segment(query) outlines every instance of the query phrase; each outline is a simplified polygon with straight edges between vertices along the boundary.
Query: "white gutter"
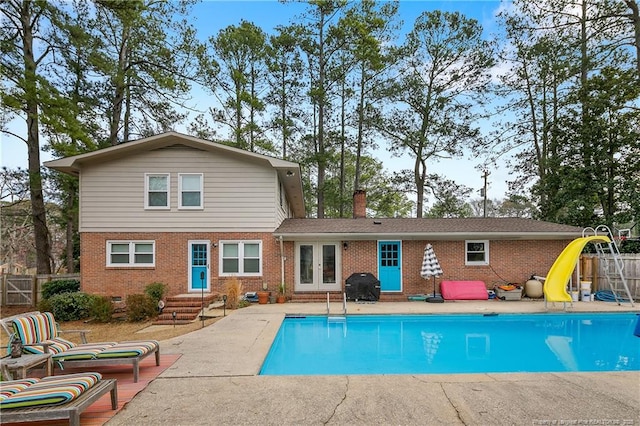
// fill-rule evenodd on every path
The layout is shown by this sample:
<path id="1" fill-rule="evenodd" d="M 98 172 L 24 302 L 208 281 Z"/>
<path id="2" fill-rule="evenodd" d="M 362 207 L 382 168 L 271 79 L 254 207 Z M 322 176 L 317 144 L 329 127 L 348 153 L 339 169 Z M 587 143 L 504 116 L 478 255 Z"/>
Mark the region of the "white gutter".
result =
<path id="1" fill-rule="evenodd" d="M 285 261 L 286 259 L 284 255 L 283 246 L 283 238 L 281 235 L 279 238 L 280 247 L 281 267 L 281 277 L 279 287 L 280 289 L 280 284 L 282 287 L 281 289 L 284 294 L 285 290 Z"/>
<path id="2" fill-rule="evenodd" d="M 275 237 L 289 241 L 309 241 L 314 240 L 329 241 L 346 239 L 353 240 L 399 239 L 404 240 L 437 240 L 460 241 L 472 239 L 507 240 L 553 240 L 574 239 L 580 236 L 574 233 L 540 232 L 525 233 L 521 232 L 445 232 L 429 233 L 425 232 L 417 233 L 398 232 L 382 233 L 295 233 L 282 232 L 284 233 L 275 233 Z"/>

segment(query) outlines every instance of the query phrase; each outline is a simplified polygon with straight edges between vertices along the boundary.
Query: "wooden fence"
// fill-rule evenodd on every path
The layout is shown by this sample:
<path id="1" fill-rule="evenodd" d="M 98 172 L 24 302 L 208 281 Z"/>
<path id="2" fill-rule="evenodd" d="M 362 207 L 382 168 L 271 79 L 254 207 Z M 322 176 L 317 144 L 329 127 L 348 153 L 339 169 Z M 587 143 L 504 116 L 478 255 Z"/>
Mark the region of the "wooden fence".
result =
<path id="1" fill-rule="evenodd" d="M 0 306 L 16 306 L 35 307 L 41 297 L 42 287 L 44 283 L 55 280 L 63 280 L 80 279 L 80 274 L 62 274 L 58 275 L 0 275 Z"/>
<path id="2" fill-rule="evenodd" d="M 631 294 L 635 301 L 640 303 L 640 254 L 628 254 L 624 253 L 619 255 L 623 263 L 623 272 Z M 598 262 L 598 257 L 594 254 L 582 255 L 581 267 L 582 271 L 581 275 L 592 280 L 595 289 L 600 290 L 605 290 L 609 289 L 605 278 L 603 262 Z M 597 274 L 592 274 L 597 268 Z"/>

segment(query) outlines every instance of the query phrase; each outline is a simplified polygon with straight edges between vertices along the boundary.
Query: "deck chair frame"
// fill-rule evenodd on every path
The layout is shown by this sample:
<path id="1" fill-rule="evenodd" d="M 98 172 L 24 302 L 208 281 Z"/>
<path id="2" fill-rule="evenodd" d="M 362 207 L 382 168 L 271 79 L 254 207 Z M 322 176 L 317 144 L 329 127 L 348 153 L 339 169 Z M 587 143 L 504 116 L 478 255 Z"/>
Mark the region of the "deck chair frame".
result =
<path id="1" fill-rule="evenodd" d="M 108 392 L 110 391 L 111 407 L 114 411 L 118 408 L 117 385 L 117 379 L 102 379 L 102 380 L 84 392 L 77 398 L 65 404 L 54 406 L 49 406 L 3 409 L 1 415 L 3 423 L 20 422 L 31 422 L 53 420 L 61 420 L 68 419 L 70 426 L 80 426 L 80 415 L 91 405 Z"/>
<path id="2" fill-rule="evenodd" d="M 106 358 L 57 360 L 54 356 L 53 365 L 53 371 L 54 375 L 57 367 L 62 370 L 66 368 L 90 368 L 103 366 L 126 365 L 132 365 L 134 383 L 138 383 L 140 361 L 152 354 L 155 354 L 155 360 L 156 366 L 160 366 L 160 348 L 158 344 L 154 349 L 135 357 L 122 357 Z M 14 319 L 35 314 L 40 314 L 39 310 L 0 319 L 0 324 L 9 337 L 13 332 L 12 323 Z M 56 322 L 56 328 L 59 334 L 68 333 L 78 333 L 83 344 L 87 344 L 86 334 L 90 330 L 61 330 Z M 45 352 L 50 352 L 47 344 L 43 345 Z M 121 343 L 129 343 L 127 342 L 118 342 Z"/>

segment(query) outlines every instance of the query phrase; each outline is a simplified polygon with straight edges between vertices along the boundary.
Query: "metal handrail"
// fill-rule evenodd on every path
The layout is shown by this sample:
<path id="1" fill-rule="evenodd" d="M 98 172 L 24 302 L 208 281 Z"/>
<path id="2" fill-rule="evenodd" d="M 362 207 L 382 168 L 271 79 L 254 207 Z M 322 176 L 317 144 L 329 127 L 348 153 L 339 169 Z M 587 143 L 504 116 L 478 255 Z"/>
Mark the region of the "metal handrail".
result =
<path id="1" fill-rule="evenodd" d="M 330 312 L 330 303 L 329 292 L 327 292 L 327 299 L 326 306 L 327 312 L 327 316 L 329 316 Z"/>
<path id="2" fill-rule="evenodd" d="M 347 313 L 347 302 L 346 293 L 343 292 L 343 313 L 346 317 Z"/>

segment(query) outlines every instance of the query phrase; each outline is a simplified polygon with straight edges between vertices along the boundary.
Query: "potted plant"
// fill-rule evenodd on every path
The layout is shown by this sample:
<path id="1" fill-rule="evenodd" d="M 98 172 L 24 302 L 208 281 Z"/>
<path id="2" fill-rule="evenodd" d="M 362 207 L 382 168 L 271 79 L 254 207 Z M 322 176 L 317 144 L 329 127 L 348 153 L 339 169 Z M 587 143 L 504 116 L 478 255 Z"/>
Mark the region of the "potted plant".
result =
<path id="1" fill-rule="evenodd" d="M 284 283 L 283 281 L 278 287 L 279 292 L 278 293 L 276 300 L 277 303 L 283 303 L 286 301 L 286 297 L 285 292 L 286 288 Z"/>
<path id="2" fill-rule="evenodd" d="M 268 286 L 267 282 L 263 282 L 262 287 L 262 291 L 258 291 L 257 293 L 258 297 L 258 303 L 261 304 L 267 304 L 269 300 L 270 293 L 271 292 L 267 291 Z"/>

